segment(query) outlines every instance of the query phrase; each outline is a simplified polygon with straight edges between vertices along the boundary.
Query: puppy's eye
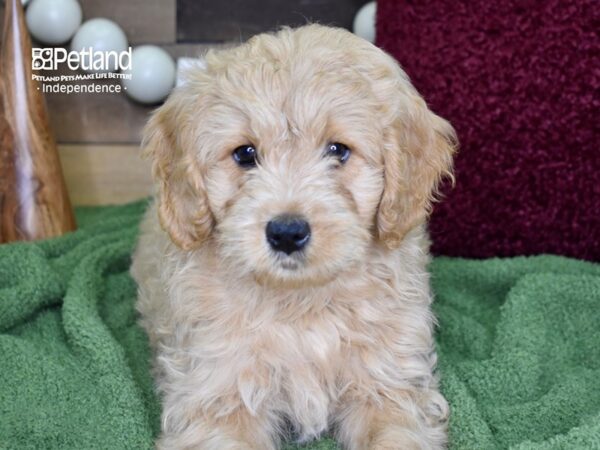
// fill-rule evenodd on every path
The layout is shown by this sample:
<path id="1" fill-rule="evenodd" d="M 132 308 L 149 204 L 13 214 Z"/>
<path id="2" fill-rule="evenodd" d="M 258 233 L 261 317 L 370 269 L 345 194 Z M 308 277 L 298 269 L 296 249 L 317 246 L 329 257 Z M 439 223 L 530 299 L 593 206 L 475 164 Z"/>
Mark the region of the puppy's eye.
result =
<path id="1" fill-rule="evenodd" d="M 250 168 L 256 166 L 257 160 L 257 153 L 255 148 L 251 145 L 244 145 L 238 147 L 234 150 L 232 155 L 237 164 L 241 167 L 246 168 Z"/>
<path id="2" fill-rule="evenodd" d="M 350 148 L 346 145 L 342 143 L 327 143 L 326 154 L 328 156 L 334 157 L 337 159 L 343 164 L 349 159 L 351 152 Z"/>

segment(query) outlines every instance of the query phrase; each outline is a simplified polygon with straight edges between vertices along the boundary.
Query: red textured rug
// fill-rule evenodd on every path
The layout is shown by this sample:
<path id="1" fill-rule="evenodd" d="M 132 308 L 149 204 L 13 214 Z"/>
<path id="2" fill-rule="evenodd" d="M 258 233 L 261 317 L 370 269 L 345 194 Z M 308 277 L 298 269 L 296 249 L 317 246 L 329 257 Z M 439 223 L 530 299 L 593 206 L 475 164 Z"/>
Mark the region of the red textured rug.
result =
<path id="1" fill-rule="evenodd" d="M 430 225 L 436 253 L 456 256 L 483 257 L 552 253 L 600 261 L 600 8 L 597 0 L 509 0 L 500 2 L 443 0 L 378 0 L 377 41 L 380 46 L 397 58 L 434 111 L 451 121 L 458 133 L 461 149 L 456 161 L 456 187 L 445 191 L 446 199 L 436 206 Z"/>

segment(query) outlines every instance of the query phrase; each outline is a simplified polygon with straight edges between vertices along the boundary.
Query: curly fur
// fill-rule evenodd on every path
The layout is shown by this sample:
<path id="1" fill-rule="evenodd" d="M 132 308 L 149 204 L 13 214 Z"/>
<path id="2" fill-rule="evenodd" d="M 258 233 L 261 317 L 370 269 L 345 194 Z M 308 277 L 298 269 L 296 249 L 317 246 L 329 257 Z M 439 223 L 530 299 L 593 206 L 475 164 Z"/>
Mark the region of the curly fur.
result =
<path id="1" fill-rule="evenodd" d="M 312 439 L 331 429 L 345 449 L 436 449 L 445 447 L 448 407 L 437 387 L 427 266 L 429 245 L 424 225 L 440 177 L 450 174 L 455 134 L 448 123 L 431 112 L 395 61 L 377 48 L 346 31 L 315 25 L 260 35 L 236 48 L 207 54 L 205 66 L 189 73 L 188 79 L 151 118 L 145 132 L 144 153 L 152 160 L 158 198 L 145 217 L 132 271 L 139 285 L 138 309 L 156 355 L 156 379 L 163 398 L 162 432 L 157 447 L 165 449 L 276 449 L 290 426 L 301 441 Z M 265 223 L 281 213 L 301 214 L 309 221 L 312 232 L 310 243 L 302 253 L 282 256 L 271 251 L 265 239 Z M 254 143 L 259 153 L 259 166 L 248 171 L 237 166 L 230 155 L 234 147 Z M 323 155 L 327 142 L 344 142 L 353 152 L 344 166 Z"/>

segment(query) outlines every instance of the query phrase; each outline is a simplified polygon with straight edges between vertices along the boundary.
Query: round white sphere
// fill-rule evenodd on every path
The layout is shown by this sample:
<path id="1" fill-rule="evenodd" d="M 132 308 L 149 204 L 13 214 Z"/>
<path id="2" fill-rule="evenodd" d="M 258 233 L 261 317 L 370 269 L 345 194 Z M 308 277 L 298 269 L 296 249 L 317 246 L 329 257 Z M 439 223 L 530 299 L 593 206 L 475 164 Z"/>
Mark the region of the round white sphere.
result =
<path id="1" fill-rule="evenodd" d="M 82 17 L 82 11 L 79 3 L 75 0 L 32 0 L 29 5 L 26 11 L 26 23 L 29 30 L 35 39 L 45 44 L 56 45 L 65 43 L 74 35 L 81 23 Z"/>
<path id="2" fill-rule="evenodd" d="M 353 26 L 353 33 L 373 43 L 375 42 L 375 38 L 376 2 L 372 1 L 363 6 L 357 13 L 354 19 Z"/>
<path id="3" fill-rule="evenodd" d="M 76 33 L 71 43 L 71 50 L 78 51 L 87 50 L 91 47 L 94 52 L 106 52 L 113 51 L 119 53 L 128 50 L 128 43 L 126 35 L 120 27 L 113 21 L 103 18 L 95 18 L 87 21 L 82 25 Z M 119 68 L 114 64 L 109 70 L 88 70 L 88 72 L 103 73 L 101 72 L 117 71 Z M 111 63 L 115 63 L 113 58 L 111 58 Z"/>
<path id="4" fill-rule="evenodd" d="M 127 95 L 138 102 L 146 104 L 155 104 L 165 99 L 169 94 L 174 86 L 176 79 L 176 69 L 175 62 L 166 51 L 156 46 L 149 45 L 146 45 L 135 48 L 132 53 L 131 69 L 121 72 L 124 74 L 131 74 L 131 79 L 122 79 L 121 81 Z"/>

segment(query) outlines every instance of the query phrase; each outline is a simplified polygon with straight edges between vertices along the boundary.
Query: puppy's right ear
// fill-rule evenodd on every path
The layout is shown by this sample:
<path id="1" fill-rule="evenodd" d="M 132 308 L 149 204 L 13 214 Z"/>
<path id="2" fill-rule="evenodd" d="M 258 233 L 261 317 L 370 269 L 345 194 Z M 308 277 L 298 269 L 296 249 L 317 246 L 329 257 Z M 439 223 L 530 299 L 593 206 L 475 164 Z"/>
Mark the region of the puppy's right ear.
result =
<path id="1" fill-rule="evenodd" d="M 157 185 L 158 214 L 161 226 L 170 236 L 173 242 L 185 251 L 199 247 L 209 236 L 213 227 L 213 216 L 208 205 L 202 172 L 199 162 L 189 150 L 191 140 L 190 131 L 186 125 L 185 98 L 175 93 L 153 114 L 144 130 L 142 145 L 143 149 L 143 156 L 151 160 L 153 176 Z"/>

